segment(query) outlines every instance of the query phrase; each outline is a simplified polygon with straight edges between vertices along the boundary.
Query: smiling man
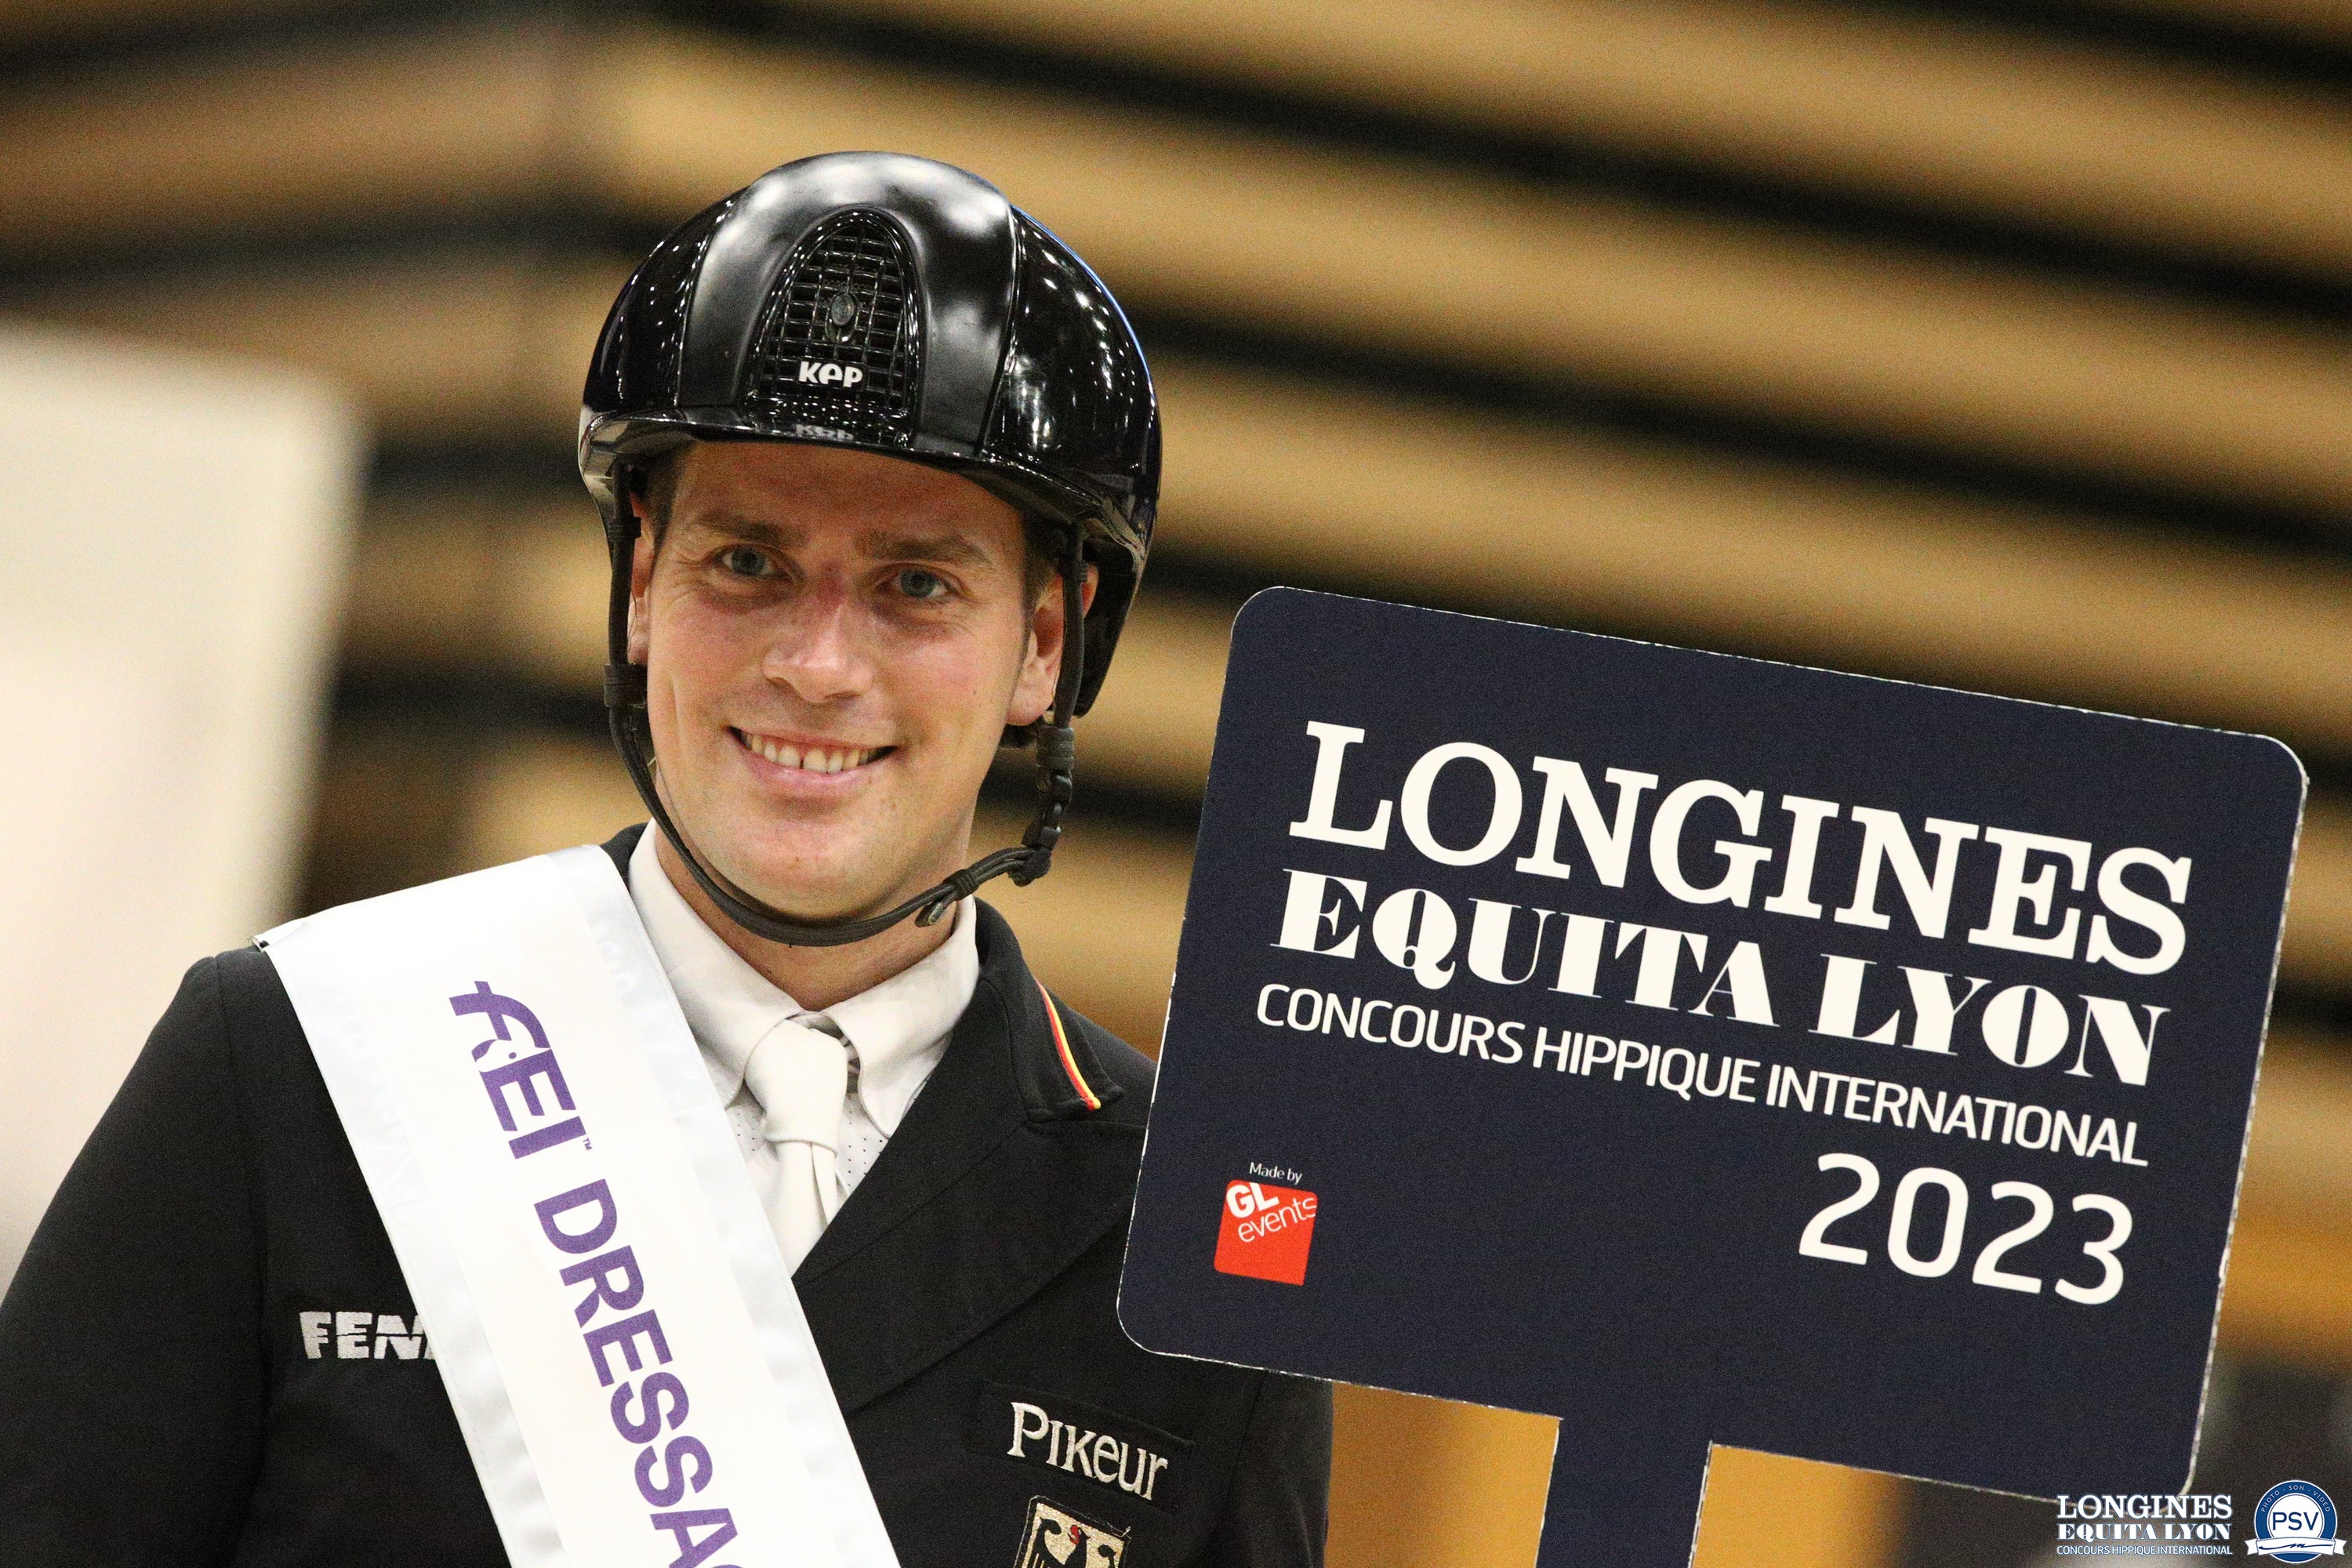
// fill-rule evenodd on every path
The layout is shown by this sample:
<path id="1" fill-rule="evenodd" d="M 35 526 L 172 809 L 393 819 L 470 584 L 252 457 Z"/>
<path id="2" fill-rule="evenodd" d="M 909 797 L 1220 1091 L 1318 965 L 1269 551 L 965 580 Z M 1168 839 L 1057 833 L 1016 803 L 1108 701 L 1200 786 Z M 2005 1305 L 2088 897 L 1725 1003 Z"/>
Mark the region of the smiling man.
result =
<path id="1" fill-rule="evenodd" d="M 974 804 L 1009 725 L 1023 730 L 1046 715 L 1058 673 L 1065 626 L 1055 553 L 1034 549 L 1015 508 L 961 475 L 856 450 L 764 441 L 701 444 L 668 452 L 649 477 L 647 523 L 632 548 L 630 661 L 649 669 L 647 712 L 663 795 L 681 821 L 729 823 L 735 831 L 698 841 L 705 863 L 729 884 L 816 920 L 849 920 L 892 908 L 959 870 L 968 858 Z M 799 947 L 739 935 L 751 961 L 805 1005 L 821 1008 L 863 990 L 938 947 L 945 930 L 904 921 L 856 942 Z M 724 932 L 733 924 L 688 870 L 676 844 L 653 837 L 666 872 L 705 922 Z"/>
<path id="2" fill-rule="evenodd" d="M 655 821 L 610 842 L 329 911 L 196 966 L 52 1206 L 0 1311 L 0 1559 L 14 1563 L 769 1563 L 921 1567 L 1315 1564 L 1321 1557 L 1331 1407 L 1323 1385 L 1143 1353 L 1118 1331 L 1114 1295 L 1151 1074 L 1144 1058 L 1052 999 L 977 888 L 1045 875 L 1072 795 L 1073 722 L 1099 688 L 1141 573 L 1157 500 L 1159 416 L 1142 357 L 1115 301 L 1074 255 L 981 180 L 917 158 L 847 153 L 786 164 L 665 239 L 623 289 L 599 344 L 582 415 L 581 470 L 604 512 L 614 573 L 606 692 L 615 739 Z M 1040 805 L 1021 843 L 970 861 L 977 791 L 1006 744 L 1034 748 Z"/>

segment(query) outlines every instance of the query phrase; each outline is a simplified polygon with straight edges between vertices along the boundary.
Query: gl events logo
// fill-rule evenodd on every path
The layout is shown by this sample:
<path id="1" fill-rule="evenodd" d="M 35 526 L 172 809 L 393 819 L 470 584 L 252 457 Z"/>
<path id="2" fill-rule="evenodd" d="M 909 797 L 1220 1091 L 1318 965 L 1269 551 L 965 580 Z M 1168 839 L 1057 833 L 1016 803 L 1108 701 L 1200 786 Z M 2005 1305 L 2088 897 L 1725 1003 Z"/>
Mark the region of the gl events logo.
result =
<path id="1" fill-rule="evenodd" d="M 1315 1193 L 1253 1181 L 1233 1181 L 1226 1187 L 1214 1266 L 1218 1271 L 1293 1285 L 1304 1284 L 1311 1244 L 1317 1203 Z"/>
<path id="2" fill-rule="evenodd" d="M 2283 1563 L 2302 1564 L 2324 1555 L 2343 1556 L 2346 1543 L 2336 1536 L 2336 1512 L 2327 1493 L 2313 1483 L 2297 1479 L 2282 1482 L 2266 1492 L 2255 1508 L 2253 1521 L 2256 1537 L 2246 1542 L 2249 1554 L 2269 1556 Z"/>

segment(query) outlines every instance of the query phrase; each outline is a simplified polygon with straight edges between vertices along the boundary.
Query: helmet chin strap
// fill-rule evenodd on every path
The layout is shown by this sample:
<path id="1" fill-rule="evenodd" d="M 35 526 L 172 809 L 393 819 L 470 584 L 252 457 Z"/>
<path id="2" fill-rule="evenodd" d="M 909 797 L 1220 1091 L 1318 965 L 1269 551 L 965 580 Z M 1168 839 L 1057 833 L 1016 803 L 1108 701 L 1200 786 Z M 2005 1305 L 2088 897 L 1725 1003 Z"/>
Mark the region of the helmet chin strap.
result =
<path id="1" fill-rule="evenodd" d="M 1062 658 L 1052 713 L 1031 727 L 1037 751 L 1039 805 L 1020 846 L 997 850 L 886 912 L 861 919 L 804 921 L 761 902 L 711 868 L 674 821 L 657 784 L 648 713 L 646 668 L 628 660 L 627 626 L 634 543 L 637 533 L 627 475 L 616 468 L 613 477 L 618 517 L 613 531 L 614 579 L 608 612 L 608 657 L 604 691 L 612 734 L 656 826 L 666 835 L 698 886 L 730 920 L 762 939 L 793 946 L 837 946 L 866 940 L 913 916 L 919 926 L 933 926 L 983 883 L 1002 874 L 1024 886 L 1046 875 L 1074 794 L 1074 710 L 1083 679 L 1085 568 L 1082 529 L 1073 526 L 1061 574 L 1065 614 Z"/>

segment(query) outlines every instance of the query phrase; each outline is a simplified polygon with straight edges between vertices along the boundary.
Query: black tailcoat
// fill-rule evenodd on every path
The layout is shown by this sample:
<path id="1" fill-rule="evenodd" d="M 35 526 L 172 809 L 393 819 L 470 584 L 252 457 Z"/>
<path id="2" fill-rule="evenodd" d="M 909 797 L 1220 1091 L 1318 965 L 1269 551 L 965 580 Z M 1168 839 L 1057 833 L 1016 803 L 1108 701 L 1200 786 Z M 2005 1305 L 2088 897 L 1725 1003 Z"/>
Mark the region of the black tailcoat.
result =
<path id="1" fill-rule="evenodd" d="M 26 1568 L 92 1564 L 499 1564 L 505 1557 L 385 1233 L 289 1002 L 267 955 L 247 948 L 196 964 L 58 1194 L 0 1310 L 0 1562 Z M 978 987 L 933 1077 L 794 1278 L 808 1319 L 904 1568 L 1076 1568 L 1073 1534 L 1084 1534 L 1088 1565 L 1291 1568 L 1321 1561 L 1330 1432 L 1328 1386 L 1140 1352 L 1118 1329 L 1113 1302 L 1152 1075 L 1148 1059 L 1065 1007 L 1066 1061 L 1042 993 L 1002 917 L 980 905 Z M 625 870 L 635 830 L 605 846 Z"/>

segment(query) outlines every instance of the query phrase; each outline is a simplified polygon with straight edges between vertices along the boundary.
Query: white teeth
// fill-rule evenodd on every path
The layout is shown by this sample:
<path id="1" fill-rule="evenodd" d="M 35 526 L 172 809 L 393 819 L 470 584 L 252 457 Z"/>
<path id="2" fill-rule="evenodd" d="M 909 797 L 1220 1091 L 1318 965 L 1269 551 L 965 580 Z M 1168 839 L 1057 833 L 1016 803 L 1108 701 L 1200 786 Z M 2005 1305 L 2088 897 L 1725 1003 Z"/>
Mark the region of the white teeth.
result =
<path id="1" fill-rule="evenodd" d="M 813 747 L 804 751 L 763 736 L 742 732 L 747 745 L 756 752 L 779 766 L 823 773 L 832 773 L 861 766 L 873 758 L 877 748 L 829 751 Z"/>

